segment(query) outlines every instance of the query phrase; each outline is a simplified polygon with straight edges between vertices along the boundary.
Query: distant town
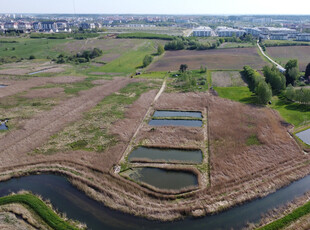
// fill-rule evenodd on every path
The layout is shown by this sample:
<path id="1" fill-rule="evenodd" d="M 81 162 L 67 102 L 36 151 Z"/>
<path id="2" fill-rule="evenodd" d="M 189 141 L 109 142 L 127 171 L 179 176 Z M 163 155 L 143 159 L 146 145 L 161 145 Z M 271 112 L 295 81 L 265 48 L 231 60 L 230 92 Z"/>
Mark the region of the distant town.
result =
<path id="1" fill-rule="evenodd" d="M 310 17 L 308 16 L 210 16 L 204 16 L 160 15 L 42 15 L 20 14 L 2 14 L 0 17 L 0 34 L 41 32 L 48 33 L 69 33 L 78 30 L 90 30 L 103 31 L 111 29 L 122 29 L 131 28 L 144 30 L 148 28 L 172 28 L 187 29 L 186 36 L 207 37 L 217 36 L 220 37 L 239 37 L 245 34 L 250 34 L 258 38 L 274 40 L 285 40 L 310 41 Z"/>

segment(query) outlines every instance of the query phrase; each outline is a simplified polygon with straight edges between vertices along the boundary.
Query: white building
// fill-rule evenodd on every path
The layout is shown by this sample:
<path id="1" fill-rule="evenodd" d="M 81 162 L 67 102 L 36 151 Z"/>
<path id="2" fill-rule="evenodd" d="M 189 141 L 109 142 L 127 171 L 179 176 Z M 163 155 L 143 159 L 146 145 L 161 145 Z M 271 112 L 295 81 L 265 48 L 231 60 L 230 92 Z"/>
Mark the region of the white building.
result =
<path id="1" fill-rule="evenodd" d="M 4 24 L 4 28 L 7 29 L 18 29 L 18 23 L 16 22 L 8 22 Z"/>
<path id="2" fill-rule="evenodd" d="M 273 33 L 269 35 L 271 41 L 272 40 L 287 40 L 289 39 L 289 35 L 286 33 Z"/>
<path id="3" fill-rule="evenodd" d="M 297 34 L 296 39 L 298 41 L 310 41 L 310 34 L 308 33 L 303 33 L 301 34 Z"/>
<path id="4" fill-rule="evenodd" d="M 246 32 L 245 30 L 233 29 L 234 28 L 224 27 L 218 27 L 216 30 L 218 36 L 221 37 L 233 37 L 235 35 L 237 37 L 243 36 Z"/>
<path id="5" fill-rule="evenodd" d="M 207 37 L 211 36 L 212 30 L 210 27 L 197 27 L 199 28 L 195 28 L 193 31 L 193 36 L 196 37 Z"/>
<path id="6" fill-rule="evenodd" d="M 18 29 L 23 30 L 28 30 L 32 29 L 32 27 L 30 23 L 28 22 L 19 22 L 18 25 Z"/>
<path id="7" fill-rule="evenodd" d="M 258 37 L 262 32 L 260 29 L 255 27 L 256 28 L 252 28 L 247 27 L 243 28 L 242 29 L 246 31 L 247 34 L 250 34 L 254 36 L 254 37 Z"/>

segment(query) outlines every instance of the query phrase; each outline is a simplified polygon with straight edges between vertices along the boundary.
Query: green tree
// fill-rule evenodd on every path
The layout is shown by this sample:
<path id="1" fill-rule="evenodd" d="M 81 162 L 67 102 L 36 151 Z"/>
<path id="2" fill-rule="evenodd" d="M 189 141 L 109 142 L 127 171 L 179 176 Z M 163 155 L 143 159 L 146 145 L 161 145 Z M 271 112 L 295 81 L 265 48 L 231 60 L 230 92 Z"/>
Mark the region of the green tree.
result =
<path id="1" fill-rule="evenodd" d="M 258 98 L 259 103 L 264 104 L 264 105 L 267 104 L 268 100 L 269 102 L 272 96 L 272 91 L 270 86 L 264 81 L 260 81 L 256 89 L 256 93 Z"/>
<path id="2" fill-rule="evenodd" d="M 146 55 L 143 60 L 143 67 L 145 67 L 149 65 L 153 60 L 152 56 L 150 55 Z"/>
<path id="3" fill-rule="evenodd" d="M 268 66 L 264 66 L 263 71 L 265 77 L 265 81 L 271 85 L 272 91 L 275 95 L 280 93 L 281 91 L 285 89 L 286 83 L 286 79 L 282 73 L 274 66 L 271 68 Z"/>
<path id="4" fill-rule="evenodd" d="M 309 63 L 306 68 L 305 73 L 305 78 L 309 80 L 307 81 L 310 81 L 310 63 Z"/>
<path id="5" fill-rule="evenodd" d="M 186 71 L 188 67 L 187 64 L 181 64 L 180 67 L 180 72 L 185 72 Z"/>
<path id="6" fill-rule="evenodd" d="M 160 55 L 164 53 L 164 49 L 163 45 L 159 44 L 157 48 L 157 54 Z"/>
<path id="7" fill-rule="evenodd" d="M 291 59 L 293 60 L 289 60 L 285 66 L 286 71 L 285 73 L 286 79 L 286 83 L 287 85 L 290 84 L 294 85 L 295 81 L 299 75 L 298 60 L 296 59 Z"/>

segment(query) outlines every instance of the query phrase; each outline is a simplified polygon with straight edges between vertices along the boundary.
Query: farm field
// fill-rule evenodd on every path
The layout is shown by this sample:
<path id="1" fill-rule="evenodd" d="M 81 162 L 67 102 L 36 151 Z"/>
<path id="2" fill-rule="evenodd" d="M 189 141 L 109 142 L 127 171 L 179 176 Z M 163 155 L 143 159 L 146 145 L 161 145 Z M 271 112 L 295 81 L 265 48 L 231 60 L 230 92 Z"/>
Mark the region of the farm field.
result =
<path id="1" fill-rule="evenodd" d="M 247 86 L 247 85 L 242 78 L 241 72 L 237 71 L 215 71 L 213 72 L 212 73 L 212 86 L 215 87 L 232 87 L 243 86 Z"/>
<path id="2" fill-rule="evenodd" d="M 301 71 L 305 71 L 305 69 L 308 63 L 310 63 L 310 46 L 286 46 L 282 47 L 268 47 L 266 48 L 267 52 L 267 54 L 277 62 L 282 64 L 283 66 L 291 59 L 297 59 L 299 63 L 299 70 Z"/>
<path id="3" fill-rule="evenodd" d="M 181 64 L 187 64 L 189 69 L 199 69 L 201 65 L 207 65 L 208 69 L 238 70 L 243 68 L 244 65 L 249 65 L 256 69 L 262 69 L 263 66 L 267 64 L 260 56 L 257 52 L 256 48 L 236 48 L 234 49 L 217 49 L 201 51 L 192 51 L 188 50 L 174 51 L 166 51 L 165 55 L 160 59 L 156 62 L 152 63 L 148 69 L 150 71 L 171 71 L 178 70 Z"/>

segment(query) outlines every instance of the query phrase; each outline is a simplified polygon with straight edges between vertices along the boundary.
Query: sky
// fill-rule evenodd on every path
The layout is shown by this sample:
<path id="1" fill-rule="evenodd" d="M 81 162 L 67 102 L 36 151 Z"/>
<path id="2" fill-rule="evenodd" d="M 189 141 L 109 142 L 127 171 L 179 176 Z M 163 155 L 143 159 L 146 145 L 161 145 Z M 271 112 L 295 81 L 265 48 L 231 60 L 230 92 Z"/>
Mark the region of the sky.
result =
<path id="1" fill-rule="evenodd" d="M 299 0 L 289 1 L 289 5 L 286 0 L 199 0 L 0 0 L 0 13 L 46 13 L 95 14 L 212 14 L 283 14 L 310 14 L 309 8 L 310 4 L 310 0 Z"/>

